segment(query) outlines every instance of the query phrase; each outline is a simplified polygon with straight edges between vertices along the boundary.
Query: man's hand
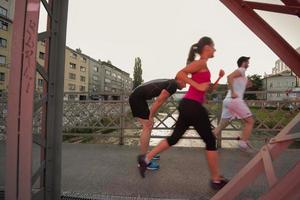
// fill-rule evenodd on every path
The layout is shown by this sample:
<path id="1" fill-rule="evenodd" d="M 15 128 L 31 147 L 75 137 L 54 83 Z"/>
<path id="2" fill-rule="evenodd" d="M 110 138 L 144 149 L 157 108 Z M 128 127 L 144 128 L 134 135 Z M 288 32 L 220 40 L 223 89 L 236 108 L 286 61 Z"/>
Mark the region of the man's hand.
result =
<path id="1" fill-rule="evenodd" d="M 219 73 L 219 77 L 222 78 L 225 74 L 224 70 L 222 69 L 220 69 Z"/>
<path id="2" fill-rule="evenodd" d="M 237 98 L 239 96 L 233 91 L 232 90 L 231 97 L 232 98 Z"/>
<path id="3" fill-rule="evenodd" d="M 253 86 L 253 82 L 250 80 L 248 80 L 247 83 L 246 87 L 249 88 Z"/>

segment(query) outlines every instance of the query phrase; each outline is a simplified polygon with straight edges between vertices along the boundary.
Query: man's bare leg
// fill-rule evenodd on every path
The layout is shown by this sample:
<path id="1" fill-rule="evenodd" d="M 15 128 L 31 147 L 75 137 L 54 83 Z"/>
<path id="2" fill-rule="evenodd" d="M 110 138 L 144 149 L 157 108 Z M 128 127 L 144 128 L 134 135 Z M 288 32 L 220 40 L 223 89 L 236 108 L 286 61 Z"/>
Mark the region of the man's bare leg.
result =
<path id="1" fill-rule="evenodd" d="M 141 154 L 146 154 L 148 150 L 149 146 L 150 139 L 151 135 L 151 133 L 153 126 L 154 122 L 150 120 L 139 118 L 138 117 L 138 121 L 142 124 L 142 132 L 140 136 L 140 148 Z"/>
<path id="2" fill-rule="evenodd" d="M 217 137 L 223 129 L 229 125 L 230 123 L 230 119 L 221 119 L 220 123 L 218 125 L 213 131 L 214 135 Z"/>

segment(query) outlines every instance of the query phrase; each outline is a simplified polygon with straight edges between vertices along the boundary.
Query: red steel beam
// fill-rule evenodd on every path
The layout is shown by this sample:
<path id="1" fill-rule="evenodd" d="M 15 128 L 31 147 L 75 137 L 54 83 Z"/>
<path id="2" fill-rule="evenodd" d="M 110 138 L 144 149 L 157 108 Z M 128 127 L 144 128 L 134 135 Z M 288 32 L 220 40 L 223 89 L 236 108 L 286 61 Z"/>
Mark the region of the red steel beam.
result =
<path id="1" fill-rule="evenodd" d="M 244 1 L 245 3 L 253 9 L 255 9 L 267 11 L 281 13 L 285 14 L 289 14 L 293 15 L 300 16 L 300 7 L 294 6 L 290 6 L 278 5 L 274 4 L 262 3 L 254 2 Z"/>
<path id="2" fill-rule="evenodd" d="M 235 198 L 241 192 L 262 173 L 263 173 L 264 167 L 263 161 L 262 154 L 259 153 L 241 170 L 237 173 L 231 181 L 227 184 L 214 196 L 213 196 L 212 200 L 231 200 Z M 287 141 L 273 144 L 268 144 L 269 153 L 274 161 L 293 141 Z M 278 136 L 282 136 L 286 135 L 291 132 L 294 127 L 299 125 L 300 121 L 300 112 L 286 127 L 282 129 Z"/>
<path id="3" fill-rule="evenodd" d="M 223 4 L 229 8 L 241 21 L 261 39 L 266 45 L 270 47 L 273 51 L 296 75 L 300 76 L 300 54 L 288 43 L 267 23 L 249 6 L 245 2 L 241 0 L 220 0 Z"/>
<path id="4" fill-rule="evenodd" d="M 31 177 L 32 173 L 32 132 L 33 100 L 35 76 L 37 37 L 40 0 L 16 0 L 15 5 L 15 12 L 13 28 L 12 49 L 12 61 L 9 84 L 8 98 L 8 115 L 7 142 L 6 165 L 5 196 L 6 200 L 30 200 L 32 191 Z"/>
<path id="5" fill-rule="evenodd" d="M 32 193 L 32 185 L 31 181 L 32 175 L 32 137 L 33 127 L 32 129 L 33 121 L 33 104 L 34 92 L 36 69 L 36 56 L 37 48 L 38 30 L 38 26 L 40 6 L 40 0 L 27 0 L 26 13 L 26 20 L 24 32 L 22 73 L 20 112 L 20 128 L 19 133 L 20 137 L 19 144 L 19 182 L 18 180 L 19 187 L 19 200 L 30 200 Z"/>
<path id="6" fill-rule="evenodd" d="M 20 102 L 21 74 L 23 43 L 25 20 L 26 1 L 20 0 L 16 0 L 15 5 L 15 9 L 13 27 L 12 37 L 11 60 L 11 64 L 9 76 L 8 95 L 8 103 L 7 126 L 6 155 L 6 159 L 5 164 L 6 164 L 5 177 L 5 200 L 13 200 L 17 199 L 17 183 L 18 157 L 19 123 L 19 111 Z"/>
<path id="7" fill-rule="evenodd" d="M 290 199 L 288 200 L 296 199 L 300 199 L 300 189 L 299 191 L 300 185 L 300 162 L 298 162 L 294 168 L 290 171 L 273 187 L 264 195 L 258 200 L 270 200 L 275 199 L 279 200 Z"/>
<path id="8" fill-rule="evenodd" d="M 289 6 L 300 6 L 300 0 L 281 0 L 283 3 Z"/>

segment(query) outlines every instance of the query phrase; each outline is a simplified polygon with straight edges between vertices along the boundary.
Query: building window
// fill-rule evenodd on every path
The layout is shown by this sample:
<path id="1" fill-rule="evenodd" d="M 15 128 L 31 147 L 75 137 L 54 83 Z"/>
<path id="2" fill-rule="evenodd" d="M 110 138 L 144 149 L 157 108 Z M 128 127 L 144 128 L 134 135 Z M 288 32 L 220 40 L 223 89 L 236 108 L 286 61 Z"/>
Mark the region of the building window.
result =
<path id="1" fill-rule="evenodd" d="M 97 76 L 93 76 L 93 80 L 96 81 L 98 80 L 98 77 Z"/>
<path id="2" fill-rule="evenodd" d="M 76 74 L 72 73 L 69 73 L 69 79 L 75 80 L 76 78 Z"/>
<path id="3" fill-rule="evenodd" d="M 69 95 L 68 98 L 70 100 L 75 100 L 76 99 L 76 95 Z"/>
<path id="4" fill-rule="evenodd" d="M 92 85 L 92 91 L 95 92 L 97 91 L 96 85 Z"/>
<path id="5" fill-rule="evenodd" d="M 292 88 L 294 86 L 294 82 L 292 82 L 291 84 Z"/>
<path id="6" fill-rule="evenodd" d="M 111 80 L 106 78 L 105 79 L 105 83 L 111 83 Z"/>
<path id="7" fill-rule="evenodd" d="M 82 66 L 80 66 L 80 71 L 85 72 L 86 70 L 86 68 Z"/>
<path id="8" fill-rule="evenodd" d="M 109 70 L 105 70 L 105 71 L 107 75 L 111 75 L 111 72 Z"/>
<path id="9" fill-rule="evenodd" d="M 109 87 L 105 86 L 104 89 L 106 91 L 110 91 Z"/>
<path id="10" fill-rule="evenodd" d="M 4 8 L 0 6 L 0 15 L 7 17 L 7 9 Z"/>
<path id="11" fill-rule="evenodd" d="M 5 48 L 7 47 L 7 40 L 3 38 L 0 38 L 0 47 Z"/>
<path id="12" fill-rule="evenodd" d="M 115 79 L 116 78 L 116 74 L 114 73 L 112 73 L 112 75 Z"/>
<path id="13" fill-rule="evenodd" d="M 122 78 L 119 74 L 118 77 L 117 75 L 118 79 L 122 80 Z"/>
<path id="14" fill-rule="evenodd" d="M 87 61 L 88 60 L 84 57 L 82 57 L 82 60 L 85 64 Z"/>
<path id="15" fill-rule="evenodd" d="M 4 21 L 0 20 L 0 29 L 7 31 L 8 29 L 8 23 Z"/>
<path id="16" fill-rule="evenodd" d="M 116 93 L 116 88 L 112 88 L 112 92 Z"/>
<path id="17" fill-rule="evenodd" d="M 72 63 L 70 63 L 70 68 L 72 69 L 76 69 L 76 64 Z"/>
<path id="18" fill-rule="evenodd" d="M 72 51 L 71 56 L 72 58 L 77 59 L 77 54 L 73 52 Z"/>
<path id="19" fill-rule="evenodd" d="M 80 76 L 80 80 L 83 82 L 87 81 L 85 80 L 87 79 L 83 76 Z"/>
<path id="20" fill-rule="evenodd" d="M 5 73 L 1 72 L 0 73 L 0 81 L 5 81 Z"/>
<path id="21" fill-rule="evenodd" d="M 44 60 L 45 54 L 46 53 L 40 52 L 39 53 L 39 58 Z"/>
<path id="22" fill-rule="evenodd" d="M 98 72 L 99 71 L 98 67 L 95 66 L 94 69 L 95 72 Z"/>
<path id="23" fill-rule="evenodd" d="M 43 79 L 38 79 L 38 86 L 41 87 L 43 86 Z"/>
<path id="24" fill-rule="evenodd" d="M 2 55 L 0 55 L 0 64 L 6 64 L 6 57 Z"/>
<path id="25" fill-rule="evenodd" d="M 85 86 L 80 86 L 80 91 L 83 92 L 85 91 Z"/>
<path id="26" fill-rule="evenodd" d="M 68 84 L 69 90 L 72 91 L 76 90 L 76 85 L 74 84 Z"/>

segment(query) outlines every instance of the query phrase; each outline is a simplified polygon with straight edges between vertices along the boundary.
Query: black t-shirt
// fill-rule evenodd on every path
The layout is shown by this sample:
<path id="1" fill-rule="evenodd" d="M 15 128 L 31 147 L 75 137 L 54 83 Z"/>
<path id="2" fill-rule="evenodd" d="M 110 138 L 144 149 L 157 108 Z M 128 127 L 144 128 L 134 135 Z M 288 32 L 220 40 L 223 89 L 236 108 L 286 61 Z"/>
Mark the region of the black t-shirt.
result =
<path id="1" fill-rule="evenodd" d="M 161 91 L 164 89 L 168 91 L 170 95 L 170 96 L 175 93 L 178 88 L 178 86 L 176 80 L 172 79 L 158 79 L 154 80 L 144 83 L 141 85 L 134 89 L 133 94 L 148 100 L 149 99 L 151 99 L 160 95 Z"/>

